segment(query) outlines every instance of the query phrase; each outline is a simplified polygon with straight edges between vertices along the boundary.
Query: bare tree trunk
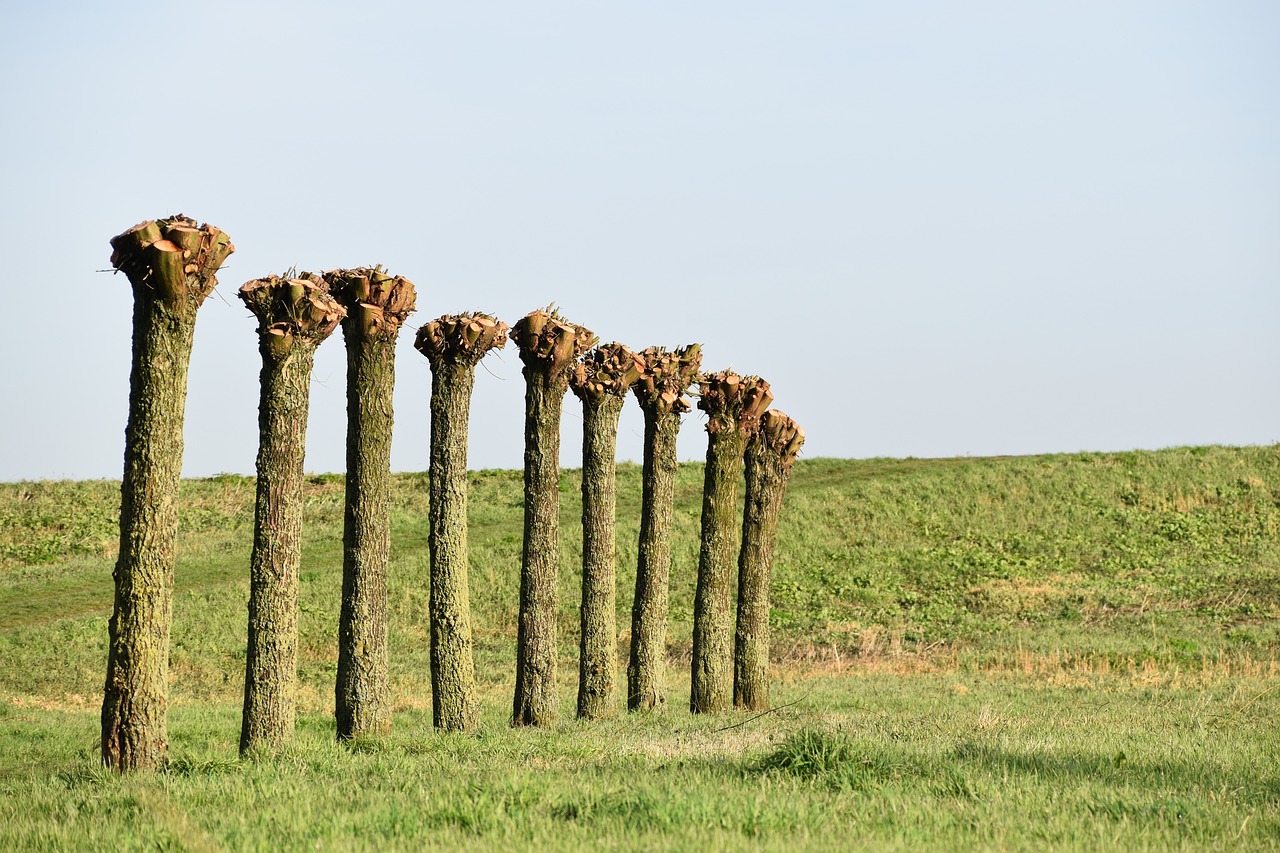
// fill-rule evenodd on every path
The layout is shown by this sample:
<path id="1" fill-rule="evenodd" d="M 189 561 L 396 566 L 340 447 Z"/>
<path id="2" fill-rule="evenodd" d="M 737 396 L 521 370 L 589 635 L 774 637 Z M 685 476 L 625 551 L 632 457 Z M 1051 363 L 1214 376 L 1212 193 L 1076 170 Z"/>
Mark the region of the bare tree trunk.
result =
<path id="1" fill-rule="evenodd" d="M 476 365 L 490 349 L 506 346 L 507 326 L 489 315 L 465 314 L 440 318 L 421 327 L 415 345 L 430 361 L 432 369 L 430 478 L 431 638 L 431 664 L 434 726 L 449 731 L 471 731 L 478 722 L 478 708 L 469 603 L 467 517 L 467 458 L 469 411 Z"/>
<path id="2" fill-rule="evenodd" d="M 730 591 L 735 543 L 738 487 L 747 439 L 758 426 L 760 415 L 772 399 L 767 383 L 757 377 L 745 378 L 727 371 L 702 377 L 699 407 L 708 413 L 709 440 L 705 473 L 699 566 L 695 600 L 690 709 L 694 713 L 717 713 L 728 709 L 732 692 L 732 663 Z"/>
<path id="3" fill-rule="evenodd" d="M 739 591 L 734 656 L 734 706 L 756 712 L 769 708 L 768 671 L 770 641 L 769 626 L 771 573 L 781 507 L 792 465 L 804 441 L 804 432 L 787 415 L 771 410 L 762 416 L 760 429 L 748 443 L 745 460 L 746 494 L 739 565 Z"/>
<path id="4" fill-rule="evenodd" d="M 271 278 L 246 282 L 239 294 L 259 319 L 260 350 L 263 360 L 259 417 L 260 443 L 257 461 L 257 489 L 251 573 L 246 671 L 240 752 L 281 747 L 292 739 L 294 730 L 297 653 L 299 568 L 301 559 L 302 487 L 310 380 L 316 348 L 337 326 L 346 311 L 328 295 L 323 283 L 306 279 Z"/>
<path id="5" fill-rule="evenodd" d="M 143 223 L 112 239 L 112 266 L 128 275 L 134 290 L 133 348 L 121 498 L 119 555 L 114 572 L 114 608 L 109 624 L 109 650 L 101 718 L 101 755 L 103 764 L 120 773 L 159 767 L 167 753 L 167 676 L 178 515 L 177 502 L 183 454 L 183 424 L 188 370 L 197 309 L 216 284 L 216 271 L 234 248 L 225 233 L 210 225 L 201 226 L 180 216 Z"/>
<path id="6" fill-rule="evenodd" d="M 556 717 L 555 685 L 557 649 L 556 614 L 559 553 L 558 519 L 559 505 L 559 437 L 562 402 L 575 361 L 595 340 L 590 330 L 566 322 L 555 313 L 535 311 L 518 322 L 510 335 L 520 349 L 526 385 L 524 504 L 524 531 L 517 650 L 517 665 L 512 725 L 550 725 Z"/>
<path id="7" fill-rule="evenodd" d="M 676 447 L 682 413 L 691 409 L 683 396 L 695 379 L 701 362 L 700 344 L 693 344 L 673 352 L 653 346 L 640 354 L 645 367 L 632 387 L 644 413 L 645 427 L 641 523 L 640 527 L 636 587 L 633 602 L 630 652 L 628 667 L 628 707 L 630 711 L 651 710 L 666 704 L 666 643 L 671 563 L 671 536 L 677 456 Z"/>
<path id="8" fill-rule="evenodd" d="M 388 733 L 391 727 L 391 700 L 388 671 L 386 586 L 390 544 L 390 517 L 389 504 L 396 342 L 401 325 L 414 308 L 415 294 L 411 281 L 384 273 L 380 267 L 330 271 L 323 276 L 332 295 L 348 312 L 342 323 L 347 355 L 347 426 L 343 577 L 335 693 L 336 736 L 341 739 Z"/>
<path id="9" fill-rule="evenodd" d="M 595 349 L 578 364 L 570 384 L 583 403 L 583 432 L 582 515 L 583 532 L 580 658 L 577 715 L 583 719 L 597 719 L 615 713 L 615 671 L 617 660 L 616 577 L 616 450 L 618 423 L 628 389 L 639 376 L 643 362 L 629 348 L 617 343 Z"/>

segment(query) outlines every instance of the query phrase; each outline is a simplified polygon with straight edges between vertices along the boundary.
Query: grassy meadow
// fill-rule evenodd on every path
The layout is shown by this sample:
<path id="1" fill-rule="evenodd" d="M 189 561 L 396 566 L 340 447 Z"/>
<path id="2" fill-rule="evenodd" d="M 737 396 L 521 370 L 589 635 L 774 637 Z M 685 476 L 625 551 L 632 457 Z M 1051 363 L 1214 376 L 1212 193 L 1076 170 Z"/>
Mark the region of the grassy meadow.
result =
<path id="1" fill-rule="evenodd" d="M 332 717 L 341 570 L 342 479 L 325 474 L 307 482 L 302 583 L 299 720 L 296 745 L 274 757 L 238 758 L 254 483 L 239 475 L 184 481 L 171 656 L 170 762 L 163 772 L 120 779 L 99 768 L 97 738 L 117 530 L 118 482 L 51 482 L 0 484 L 0 846 L 9 849 L 802 849 L 1027 849 L 1272 850 L 1280 848 L 1280 446 L 981 459 L 807 460 L 797 463 L 784 509 L 774 576 L 774 713 L 703 718 L 688 714 L 688 669 L 703 467 L 681 465 L 676 496 L 668 708 L 589 724 L 575 722 L 580 472 L 562 477 L 561 720 L 552 730 L 510 730 L 521 527 L 521 473 L 512 470 L 470 474 L 471 593 L 484 720 L 475 736 L 432 732 L 427 622 L 427 486 L 424 474 L 396 475 L 389 599 L 395 727 L 390 737 L 338 746 Z M 638 533 L 640 469 L 619 468 L 619 654 L 623 685 Z"/>

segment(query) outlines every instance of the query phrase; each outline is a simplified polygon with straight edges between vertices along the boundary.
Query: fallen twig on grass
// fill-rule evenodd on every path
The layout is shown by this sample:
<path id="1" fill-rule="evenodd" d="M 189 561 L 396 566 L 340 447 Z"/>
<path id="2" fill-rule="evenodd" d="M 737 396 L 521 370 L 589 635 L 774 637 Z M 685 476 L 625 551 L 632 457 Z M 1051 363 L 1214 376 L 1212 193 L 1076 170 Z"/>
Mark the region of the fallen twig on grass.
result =
<path id="1" fill-rule="evenodd" d="M 772 708 L 735 724 L 712 730 L 713 734 L 738 728 L 768 715 L 795 705 L 807 699 L 811 695 L 811 691 L 800 698 L 792 702 Z"/>

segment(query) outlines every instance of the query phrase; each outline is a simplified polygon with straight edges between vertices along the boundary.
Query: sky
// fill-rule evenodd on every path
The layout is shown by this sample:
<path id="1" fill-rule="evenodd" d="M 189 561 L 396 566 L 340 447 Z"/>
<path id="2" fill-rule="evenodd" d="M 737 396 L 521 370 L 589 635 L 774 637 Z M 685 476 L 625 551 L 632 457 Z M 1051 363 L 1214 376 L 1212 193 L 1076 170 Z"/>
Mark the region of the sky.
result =
<path id="1" fill-rule="evenodd" d="M 243 282 L 274 273 L 380 264 L 416 283 L 420 295 L 397 352 L 395 470 L 424 470 L 428 463 L 430 367 L 411 346 L 415 327 L 442 314 L 482 308 L 509 322 L 554 301 L 568 318 L 634 348 L 703 343 L 705 369 L 762 375 L 809 436 L 804 455 L 838 457 L 991 455 L 1280 442 L 1280 5 L 1273 2 L 802 2 L 140 3 L 6 4 L 0 15 L 0 230 L 4 331 L 0 338 L 0 480 L 120 477 L 127 406 L 132 293 L 125 278 L 109 274 L 110 238 L 142 220 L 182 213 L 226 230 L 237 247 L 199 315 L 189 380 L 184 474 L 253 473 L 260 369 L 254 321 L 235 295 Z M 479 369 L 472 409 L 470 467 L 513 468 L 522 465 L 523 379 L 511 346 Z M 345 353 L 338 333 L 317 354 L 307 446 L 308 471 L 341 471 L 345 463 Z M 581 407 L 571 394 L 563 406 L 562 465 L 581 464 Z M 642 419 L 629 401 L 618 440 L 621 459 L 642 458 Z M 705 421 L 695 409 L 679 437 L 682 461 L 705 455 Z"/>

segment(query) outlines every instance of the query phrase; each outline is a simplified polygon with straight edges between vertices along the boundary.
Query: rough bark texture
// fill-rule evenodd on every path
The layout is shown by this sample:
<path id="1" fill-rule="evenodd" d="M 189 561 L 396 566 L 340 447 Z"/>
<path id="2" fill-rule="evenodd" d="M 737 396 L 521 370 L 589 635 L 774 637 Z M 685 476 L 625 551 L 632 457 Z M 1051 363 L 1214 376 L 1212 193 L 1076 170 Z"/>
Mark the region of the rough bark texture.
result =
<path id="1" fill-rule="evenodd" d="M 641 523 L 639 537 L 636 586 L 632 610 L 631 640 L 628 667 L 627 705 L 630 711 L 651 710 L 666 704 L 666 641 L 671 563 L 671 533 L 677 460 L 677 439 L 682 414 L 691 408 L 683 396 L 697 375 L 701 360 L 700 345 L 694 344 L 673 352 L 652 346 L 640 354 L 645 367 L 632 388 L 643 410 L 645 422 Z"/>
<path id="2" fill-rule="evenodd" d="M 738 604 L 734 654 L 734 706 L 758 712 L 769 708 L 768 671 L 770 642 L 769 627 L 771 573 L 779 518 L 791 467 L 804 440 L 804 433 L 790 418 L 779 412 L 766 412 L 761 427 L 748 444 L 745 459 L 745 505 L 739 561 Z"/>
<path id="3" fill-rule="evenodd" d="M 669 601 L 669 580 L 671 568 L 671 531 L 674 502 L 674 485 L 678 464 L 676 450 L 681 419 L 679 412 L 646 412 L 643 461 L 642 510 L 639 537 L 636 588 L 633 601 L 631 640 L 628 667 L 628 710 L 652 710 L 666 702 L 666 642 Z"/>
<path id="4" fill-rule="evenodd" d="M 298 622 L 298 586 L 301 555 L 302 487 L 310 379 L 316 348 L 335 328 L 345 312 L 318 283 L 309 280 L 272 278 L 247 282 L 239 294 L 259 319 L 260 350 L 263 360 L 259 417 L 260 442 L 258 455 L 254 541 L 251 559 L 247 657 L 240 751 L 273 750 L 292 740 L 294 729 Z"/>
<path id="5" fill-rule="evenodd" d="M 717 713 L 728 709 L 732 692 L 732 644 L 730 598 L 735 542 L 738 489 L 747 439 L 758 426 L 760 414 L 772 399 L 766 383 L 754 376 L 746 379 L 728 371 L 702 377 L 699 407 L 708 413 L 708 447 L 705 473 L 698 574 L 695 598 L 690 710 L 695 713 Z"/>
<path id="6" fill-rule="evenodd" d="M 616 586 L 616 450 L 618 423 L 628 389 L 639 376 L 644 362 L 627 347 L 615 343 L 592 350 L 576 368 L 570 385 L 583 404 L 582 522 L 583 526 L 581 623 L 577 717 L 584 719 L 596 719 L 615 714 L 617 647 Z"/>
<path id="7" fill-rule="evenodd" d="M 517 646 L 517 668 L 511 725 L 550 725 L 556 717 L 555 685 L 557 657 L 556 613 L 559 553 L 558 519 L 559 505 L 559 433 L 563 400 L 575 361 L 595 340 L 587 329 L 566 322 L 554 312 L 535 311 L 518 322 L 510 335 L 520 349 L 526 382 L 524 498 L 524 529 Z"/>
<path id="8" fill-rule="evenodd" d="M 507 326 L 488 315 L 444 316 L 421 328 L 415 345 L 431 361 L 432 373 L 429 512 L 431 576 L 430 588 L 431 664 L 434 726 L 445 730 L 470 732 L 479 721 L 469 602 L 467 516 L 467 461 L 469 410 L 477 362 L 491 349 L 505 346 Z"/>
<path id="9" fill-rule="evenodd" d="M 391 701 L 388 672 L 386 588 L 390 541 L 389 501 L 396 338 L 405 319 L 413 310 L 415 298 L 414 284 L 401 277 L 393 277 L 379 267 L 329 271 L 323 277 L 334 299 L 348 311 L 342 324 L 347 356 L 347 460 L 342 597 L 339 626 L 335 708 L 337 738 L 344 739 L 388 733 L 391 727 Z"/>
<path id="10" fill-rule="evenodd" d="M 167 753 L 167 674 L 178 514 L 176 503 L 182 464 L 184 412 L 188 370 L 197 308 L 216 284 L 215 272 L 234 248 L 221 230 L 179 216 L 140 224 L 113 239 L 112 266 L 128 275 L 134 290 L 133 346 L 121 500 L 119 557 L 114 570 L 114 604 L 109 626 L 109 651 L 101 717 L 101 757 L 105 765 L 118 772 L 157 768 Z"/>

